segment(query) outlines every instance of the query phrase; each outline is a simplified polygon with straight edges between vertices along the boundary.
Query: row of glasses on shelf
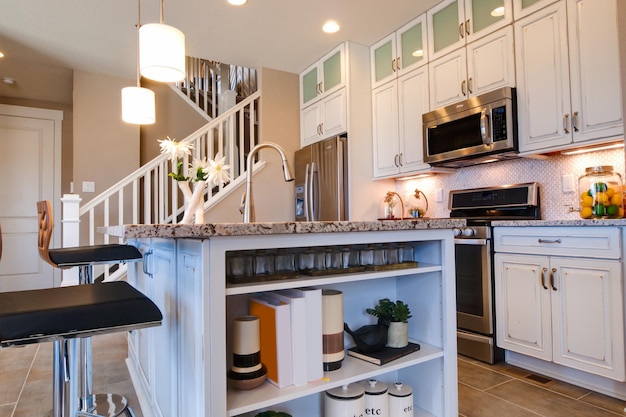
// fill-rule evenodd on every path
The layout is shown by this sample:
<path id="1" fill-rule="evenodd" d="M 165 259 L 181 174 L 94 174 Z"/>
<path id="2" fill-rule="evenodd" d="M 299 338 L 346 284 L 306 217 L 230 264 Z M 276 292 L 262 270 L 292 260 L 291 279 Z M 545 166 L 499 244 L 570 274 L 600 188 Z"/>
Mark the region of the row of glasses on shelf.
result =
<path id="1" fill-rule="evenodd" d="M 318 247 L 288 248 L 235 251 L 226 253 L 227 279 L 231 283 L 252 282 L 273 279 L 289 278 L 299 274 L 312 275 L 321 275 L 356 272 L 368 269 L 379 269 L 415 266 L 413 246 L 402 243 L 382 243 L 363 245 L 342 245 Z"/>

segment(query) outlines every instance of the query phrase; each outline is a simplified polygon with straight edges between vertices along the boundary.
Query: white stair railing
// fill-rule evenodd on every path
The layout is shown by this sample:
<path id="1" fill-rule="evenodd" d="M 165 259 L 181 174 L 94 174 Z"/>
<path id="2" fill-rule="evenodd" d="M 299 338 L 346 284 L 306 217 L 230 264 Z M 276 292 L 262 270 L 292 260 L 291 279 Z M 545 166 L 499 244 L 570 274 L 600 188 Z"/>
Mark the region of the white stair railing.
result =
<path id="1" fill-rule="evenodd" d="M 90 201 L 80 207 L 81 231 L 81 245 L 88 234 L 88 245 L 109 243 L 109 236 L 97 232 L 97 227 L 127 224 L 153 224 L 176 223 L 184 210 L 184 202 L 175 180 L 168 176 L 173 167 L 166 154 L 161 154 Z M 260 100 L 260 92 L 256 92 L 181 141 L 193 145 L 191 158 L 214 158 L 218 152 L 225 156 L 229 167 L 231 181 L 225 185 L 208 189 L 206 195 L 205 211 L 236 189 L 240 184 L 245 183 L 247 153 L 257 142 L 256 116 Z M 114 275 L 107 268 L 103 271 L 94 271 L 94 277 L 104 273 L 105 281 L 113 280 L 126 271 L 125 265 L 121 265 Z M 185 167 L 189 161 L 184 161 Z"/>

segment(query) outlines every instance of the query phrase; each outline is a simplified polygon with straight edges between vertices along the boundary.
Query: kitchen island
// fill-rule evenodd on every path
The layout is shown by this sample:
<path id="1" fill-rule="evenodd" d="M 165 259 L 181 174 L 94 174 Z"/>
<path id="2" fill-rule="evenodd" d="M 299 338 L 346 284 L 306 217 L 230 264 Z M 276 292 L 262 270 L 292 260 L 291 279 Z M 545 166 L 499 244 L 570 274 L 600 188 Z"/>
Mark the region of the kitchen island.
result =
<path id="1" fill-rule="evenodd" d="M 319 417 L 323 415 L 324 391 L 350 383 L 375 378 L 389 384 L 400 381 L 413 388 L 415 416 L 458 416 L 457 395 L 456 329 L 453 228 L 464 226 L 464 220 L 444 219 L 424 219 L 399 221 L 164 225 L 129 225 L 104 228 L 105 233 L 124 238 L 141 249 L 144 256 L 143 263 L 129 264 L 128 281 L 152 298 L 164 314 L 163 325 L 158 328 L 135 331 L 130 334 L 128 366 L 145 416 L 243 416 L 250 417 L 269 409 L 288 412 L 297 417 Z M 409 339 L 422 345 L 419 351 L 381 366 L 346 356 L 339 370 L 324 373 L 324 378 L 306 385 L 278 388 L 268 382 L 251 391 L 238 391 L 227 387 L 227 373 L 231 359 L 231 324 L 234 318 L 248 313 L 248 298 L 256 293 L 302 287 L 341 290 L 344 297 L 344 321 L 354 329 L 373 322 L 374 318 L 365 313 L 366 308 L 373 307 L 380 298 L 401 299 L 409 304 L 413 317 L 409 322 Z M 416 263 L 406 268 L 393 267 L 362 271 L 346 270 L 331 274 L 310 275 L 300 274 L 268 280 L 254 277 L 234 282 L 227 279 L 228 260 L 236 253 L 254 255 L 269 250 L 296 254 L 300 251 L 347 250 L 358 251 L 372 246 L 389 248 L 398 247 L 409 248 Z M 346 335 L 344 341 L 345 348 L 353 345 L 352 339 Z"/>

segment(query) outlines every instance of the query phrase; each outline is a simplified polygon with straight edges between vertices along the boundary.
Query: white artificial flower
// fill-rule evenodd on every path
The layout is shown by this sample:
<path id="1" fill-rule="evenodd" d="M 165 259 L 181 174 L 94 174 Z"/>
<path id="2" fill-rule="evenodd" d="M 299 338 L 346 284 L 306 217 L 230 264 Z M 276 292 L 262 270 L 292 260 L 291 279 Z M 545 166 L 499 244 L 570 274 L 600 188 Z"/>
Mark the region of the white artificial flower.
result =
<path id="1" fill-rule="evenodd" d="M 230 166 L 225 164 L 226 158 L 224 155 L 223 157 L 219 151 L 215 156 L 214 160 L 208 159 L 208 167 L 204 170 L 208 175 L 208 180 L 211 184 L 216 186 L 225 184 L 230 181 L 230 176 L 229 172 Z"/>
<path id="2" fill-rule="evenodd" d="M 208 171 L 210 162 L 207 162 L 206 158 L 200 159 L 194 158 L 190 166 L 189 173 L 190 177 L 195 181 L 207 180 Z"/>
<path id="3" fill-rule="evenodd" d="M 169 154 L 169 159 L 173 161 L 182 158 L 191 154 L 191 150 L 193 147 L 193 145 L 186 143 L 178 142 L 168 137 L 164 140 L 158 140 L 159 144 L 160 142 L 161 153 Z"/>

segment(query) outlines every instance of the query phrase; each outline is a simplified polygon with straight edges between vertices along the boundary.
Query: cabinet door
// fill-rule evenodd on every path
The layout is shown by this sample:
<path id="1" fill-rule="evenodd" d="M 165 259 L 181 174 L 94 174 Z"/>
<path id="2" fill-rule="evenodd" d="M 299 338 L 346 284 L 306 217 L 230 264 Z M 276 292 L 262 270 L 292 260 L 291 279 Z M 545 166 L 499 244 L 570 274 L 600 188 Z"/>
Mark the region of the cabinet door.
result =
<path id="1" fill-rule="evenodd" d="M 621 266 L 619 261 L 611 261 L 556 257 L 551 259 L 551 267 L 556 270 L 554 280 L 556 290 L 552 290 L 553 354 L 553 362 L 620 381 L 624 381 L 625 374 L 624 361 L 624 332 L 623 303 L 621 279 Z"/>
<path id="2" fill-rule="evenodd" d="M 515 67 L 513 40 L 513 28 L 509 26 L 467 45 L 467 68 L 468 72 L 467 87 L 470 96 L 475 96 L 500 87 L 510 86 L 515 87 Z"/>
<path id="3" fill-rule="evenodd" d="M 396 34 L 392 33 L 372 46 L 370 54 L 371 56 L 371 66 L 372 88 L 375 88 L 383 84 L 396 78 Z"/>
<path id="4" fill-rule="evenodd" d="M 392 81 L 384 85 L 373 90 L 372 96 L 373 110 L 373 143 L 374 177 L 383 177 L 397 174 L 399 171 L 398 126 L 398 102 L 397 81 Z"/>
<path id="5" fill-rule="evenodd" d="M 435 61 L 429 62 L 430 84 L 430 108 L 435 109 L 452 104 L 467 98 L 466 63 L 466 50 L 462 48 L 447 55 Z"/>
<path id="6" fill-rule="evenodd" d="M 320 66 L 321 81 L 322 83 L 320 88 L 322 97 L 329 95 L 341 88 L 345 85 L 345 44 L 340 44 L 339 46 L 330 52 L 321 59 Z"/>
<path id="7" fill-rule="evenodd" d="M 514 18 L 516 21 L 535 12 L 549 4 L 560 0 L 513 0 Z"/>
<path id="8" fill-rule="evenodd" d="M 568 129 L 570 109 L 569 80 L 569 67 L 567 51 L 567 27 L 565 3 L 558 3 L 515 23 L 515 42 L 519 139 L 520 152 L 531 151 L 565 145 L 571 142 L 571 136 Z"/>
<path id="9" fill-rule="evenodd" d="M 444 0 L 438 6 L 434 7 L 427 12 L 429 41 L 428 43 L 430 59 L 436 59 L 464 45 L 467 34 L 465 30 L 465 18 L 463 6 L 463 0 Z"/>
<path id="10" fill-rule="evenodd" d="M 321 111 L 321 103 L 315 103 L 300 111 L 301 115 L 300 119 L 301 121 L 301 146 L 303 147 L 315 142 L 320 139 L 320 126 L 322 118 Z"/>
<path id="11" fill-rule="evenodd" d="M 512 4 L 512 0 L 465 0 L 465 22 L 467 35 L 466 39 L 468 43 L 497 30 L 511 23 L 513 18 Z"/>
<path id="12" fill-rule="evenodd" d="M 567 6 L 568 18 L 572 113 L 571 117 L 574 142 L 582 142 L 593 139 L 623 135 L 623 121 L 621 89 L 616 1 L 568 0 Z"/>
<path id="13" fill-rule="evenodd" d="M 152 401 L 161 412 L 163 417 L 177 417 L 177 379 L 176 368 L 178 363 L 177 356 L 177 331 L 176 280 L 172 279 L 176 274 L 176 266 L 174 240 L 170 240 L 161 245 L 157 243 L 152 245 L 153 253 L 151 263 L 152 283 L 153 291 L 151 297 L 162 313 L 163 317 L 161 326 L 150 329 L 153 333 L 152 341 L 155 361 L 157 365 L 154 369 L 153 397 Z"/>
<path id="14" fill-rule="evenodd" d="M 430 167 L 423 162 L 423 139 L 422 120 L 421 115 L 429 111 L 428 76 L 426 67 L 422 67 L 414 70 L 398 79 L 398 100 L 399 104 L 398 109 L 399 160 L 401 173 L 408 173 Z"/>
<path id="15" fill-rule="evenodd" d="M 552 338 L 551 321 L 550 292 L 548 280 L 549 268 L 549 262 L 547 257 L 541 256 L 517 255 L 496 253 L 494 258 L 495 262 L 495 290 L 497 337 L 497 345 L 502 348 L 546 360 L 552 360 Z"/>
<path id="16" fill-rule="evenodd" d="M 300 75 L 300 102 L 301 108 L 306 106 L 312 103 L 317 97 L 320 92 L 319 78 L 318 73 L 318 64 L 316 63 L 304 71 Z"/>
<path id="17" fill-rule="evenodd" d="M 321 134 L 319 140 L 324 139 L 347 131 L 346 98 L 346 90 L 342 89 L 322 100 L 321 105 L 321 109 L 322 119 L 320 129 Z"/>
<path id="18" fill-rule="evenodd" d="M 428 59 L 428 52 L 426 43 L 426 15 L 424 14 L 401 28 L 396 32 L 397 52 L 397 62 L 396 67 L 398 71 L 398 76 L 402 76 L 411 70 L 427 63 Z"/>

